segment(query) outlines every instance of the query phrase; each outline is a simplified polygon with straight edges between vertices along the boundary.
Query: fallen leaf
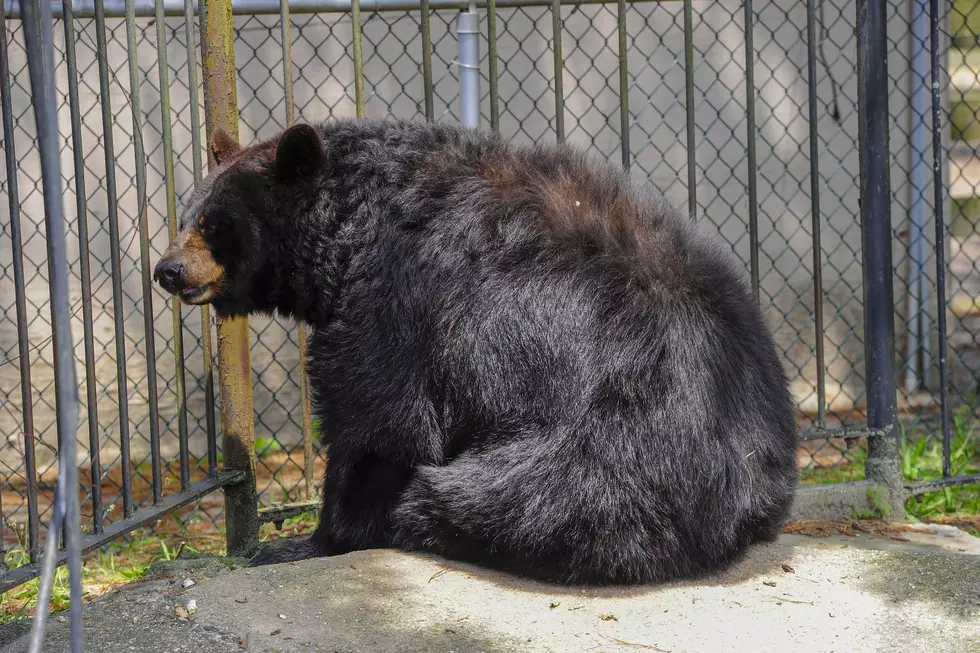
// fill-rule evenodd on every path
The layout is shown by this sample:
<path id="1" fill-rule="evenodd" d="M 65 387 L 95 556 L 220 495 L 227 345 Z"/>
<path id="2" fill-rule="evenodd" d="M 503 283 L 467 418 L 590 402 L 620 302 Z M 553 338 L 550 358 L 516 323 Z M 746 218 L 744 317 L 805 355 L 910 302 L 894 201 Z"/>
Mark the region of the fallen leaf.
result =
<path id="1" fill-rule="evenodd" d="M 795 569 L 791 566 L 785 563 L 781 565 L 782 570 L 787 573 L 795 573 Z"/>
<path id="2" fill-rule="evenodd" d="M 555 602 L 553 602 L 549 604 L 549 609 L 553 609 L 558 607 L 562 604 Z"/>
<path id="3" fill-rule="evenodd" d="M 600 615 L 600 619 L 604 621 L 618 621 L 618 618 L 614 615 L 610 613 L 611 614 L 604 614 Z"/>
<path id="4" fill-rule="evenodd" d="M 776 583 L 773 581 L 765 581 L 762 583 L 766 586 L 771 587 L 776 587 Z"/>
<path id="5" fill-rule="evenodd" d="M 241 604 L 245 604 L 248 603 L 248 599 L 246 598 L 244 598 L 240 600 L 239 599 L 235 599 L 235 603 Z"/>
<path id="6" fill-rule="evenodd" d="M 281 629 L 274 629 L 270 634 L 270 636 L 274 636 L 279 634 L 282 632 Z"/>
<path id="7" fill-rule="evenodd" d="M 602 635 L 607 639 L 623 646 L 653 650 L 662 653 L 670 653 L 670 651 L 656 647 L 656 646 L 625 641 L 614 637 Z"/>
<path id="8" fill-rule="evenodd" d="M 430 583 L 435 579 L 443 575 L 449 571 L 448 569 L 444 568 L 445 569 L 441 569 L 431 576 L 428 581 Z"/>
<path id="9" fill-rule="evenodd" d="M 773 600 L 777 602 L 777 604 L 781 604 L 781 602 L 786 602 L 796 604 L 811 605 L 815 605 L 815 603 L 811 601 L 797 600 L 785 597 L 767 597 L 768 599 Z"/>

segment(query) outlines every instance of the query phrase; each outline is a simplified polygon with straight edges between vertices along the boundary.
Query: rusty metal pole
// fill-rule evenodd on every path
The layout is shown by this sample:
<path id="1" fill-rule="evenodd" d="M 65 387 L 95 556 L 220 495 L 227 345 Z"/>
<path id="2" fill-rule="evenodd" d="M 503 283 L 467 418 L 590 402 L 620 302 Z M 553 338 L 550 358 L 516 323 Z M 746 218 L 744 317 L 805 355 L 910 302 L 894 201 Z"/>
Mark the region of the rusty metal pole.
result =
<path id="1" fill-rule="evenodd" d="M 217 326 L 219 383 L 223 469 L 245 472 L 244 481 L 225 488 L 226 539 L 228 555 L 248 556 L 257 549 L 259 526 L 255 479 L 256 462 L 248 322 L 247 318 L 219 319 Z M 238 139 L 238 117 L 232 0 L 206 0 L 202 3 L 202 52 L 206 129 L 208 144 L 218 126 Z M 215 167 L 213 154 L 208 146 L 209 167 Z"/>

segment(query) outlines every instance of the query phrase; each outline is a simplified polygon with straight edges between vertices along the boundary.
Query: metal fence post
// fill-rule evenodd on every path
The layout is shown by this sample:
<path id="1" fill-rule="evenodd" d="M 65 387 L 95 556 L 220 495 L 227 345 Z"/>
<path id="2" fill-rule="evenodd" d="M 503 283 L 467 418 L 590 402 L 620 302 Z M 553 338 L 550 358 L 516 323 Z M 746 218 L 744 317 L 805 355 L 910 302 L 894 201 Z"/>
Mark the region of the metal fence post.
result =
<path id="1" fill-rule="evenodd" d="M 255 475 L 256 463 L 248 322 L 247 318 L 217 319 L 219 384 L 223 465 L 223 470 L 245 472 L 242 482 L 225 487 L 226 544 L 229 555 L 249 555 L 257 548 L 259 526 Z M 209 144 L 215 130 L 220 127 L 234 137 L 238 137 L 238 116 L 234 46 L 234 27 L 231 0 L 207 0 L 203 3 L 202 58 L 203 65 L 206 130 Z M 215 164 L 213 153 L 208 146 L 209 165 L 213 168 Z"/>
<path id="2" fill-rule="evenodd" d="M 465 128 L 478 129 L 480 125 L 480 97 L 479 82 L 480 78 L 479 59 L 479 40 L 480 36 L 479 19 L 475 2 L 470 2 L 468 10 L 460 12 L 457 19 L 458 49 L 459 54 L 456 62 L 459 67 L 459 80 L 460 124 Z"/>
<path id="3" fill-rule="evenodd" d="M 56 418 L 59 449 L 59 462 L 55 501 L 47 534 L 42 576 L 37 601 L 37 609 L 30 642 L 30 653 L 40 653 L 44 639 L 44 631 L 56 563 L 59 533 L 63 522 L 70 583 L 70 639 L 72 653 L 83 653 L 83 645 L 80 519 L 78 497 L 79 488 L 76 455 L 76 435 L 79 425 L 79 399 L 70 321 L 71 315 L 66 228 L 61 190 L 61 176 L 55 84 L 51 3 L 38 0 L 21 0 L 26 51 L 41 167 L 51 318 Z"/>
<path id="4" fill-rule="evenodd" d="M 898 439 L 895 374 L 893 357 L 895 352 L 893 279 L 890 205 L 891 195 L 889 169 L 888 96 L 886 21 L 887 0 L 859 0 L 857 4 L 857 31 L 860 197 L 863 261 L 867 415 L 868 429 L 878 433 L 869 439 L 869 453 L 866 463 L 866 479 L 888 489 L 890 508 L 878 511 L 885 517 L 889 512 L 901 519 L 905 512 L 895 510 L 903 506 L 903 488 Z"/>

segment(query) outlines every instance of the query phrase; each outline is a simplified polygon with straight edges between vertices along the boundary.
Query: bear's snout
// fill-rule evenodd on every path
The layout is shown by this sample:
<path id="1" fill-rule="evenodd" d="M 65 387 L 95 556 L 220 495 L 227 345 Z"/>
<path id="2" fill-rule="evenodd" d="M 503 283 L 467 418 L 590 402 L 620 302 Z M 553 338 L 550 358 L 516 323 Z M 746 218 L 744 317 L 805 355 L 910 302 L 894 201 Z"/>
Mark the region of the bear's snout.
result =
<path id="1" fill-rule="evenodd" d="M 153 277 L 160 285 L 163 289 L 172 294 L 176 294 L 186 287 L 186 283 L 184 274 L 185 268 L 183 264 L 170 258 L 165 258 L 159 262 L 155 268 Z"/>
<path id="2" fill-rule="evenodd" d="M 178 296 L 186 304 L 197 305 L 209 303 L 218 293 L 225 277 L 224 267 L 216 262 L 200 230 L 196 227 L 180 231 L 154 269 L 153 277 L 167 293 Z"/>

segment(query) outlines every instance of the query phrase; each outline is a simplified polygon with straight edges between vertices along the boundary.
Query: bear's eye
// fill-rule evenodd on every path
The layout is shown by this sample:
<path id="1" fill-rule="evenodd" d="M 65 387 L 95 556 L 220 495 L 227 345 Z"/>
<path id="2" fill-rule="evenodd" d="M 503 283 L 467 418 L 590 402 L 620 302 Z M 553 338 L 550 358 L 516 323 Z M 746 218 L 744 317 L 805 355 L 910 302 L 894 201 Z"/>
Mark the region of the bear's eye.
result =
<path id="1" fill-rule="evenodd" d="M 206 237 L 210 236 L 214 234 L 216 229 L 215 221 L 213 218 L 209 220 L 205 221 L 204 215 L 199 220 L 199 228 L 202 234 Z"/>

